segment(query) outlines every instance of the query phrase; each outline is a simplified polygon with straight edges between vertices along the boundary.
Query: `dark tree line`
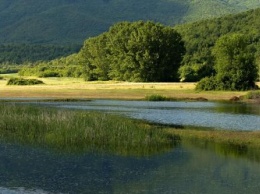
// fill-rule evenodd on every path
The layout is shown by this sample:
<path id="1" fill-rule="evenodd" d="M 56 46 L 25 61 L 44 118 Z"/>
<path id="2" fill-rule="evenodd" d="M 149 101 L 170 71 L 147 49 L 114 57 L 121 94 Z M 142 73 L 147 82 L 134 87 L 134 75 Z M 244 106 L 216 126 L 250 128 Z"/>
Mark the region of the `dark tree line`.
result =
<path id="1" fill-rule="evenodd" d="M 9 44 L 7 45 L 0 45 L 0 63 L 5 63 L 7 62 L 15 64 L 21 64 L 25 62 L 47 61 L 49 61 L 63 56 L 70 55 L 70 54 L 78 52 L 81 46 L 79 45 L 63 45 L 65 46 L 59 45 L 44 45 L 22 44 Z"/>

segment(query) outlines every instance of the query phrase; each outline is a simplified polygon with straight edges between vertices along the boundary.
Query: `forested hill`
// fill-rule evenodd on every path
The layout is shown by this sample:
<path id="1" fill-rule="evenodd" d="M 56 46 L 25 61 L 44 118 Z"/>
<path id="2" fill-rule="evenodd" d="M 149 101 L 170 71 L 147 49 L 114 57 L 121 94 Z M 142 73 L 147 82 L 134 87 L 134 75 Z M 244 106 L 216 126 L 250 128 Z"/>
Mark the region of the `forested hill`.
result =
<path id="1" fill-rule="evenodd" d="M 185 44 L 186 50 L 182 63 L 178 71 L 180 75 L 179 78 L 183 81 L 198 81 L 205 77 L 209 77 L 216 74 L 215 61 L 211 51 L 216 44 L 217 41 L 226 36 L 235 37 L 243 37 L 246 42 L 250 57 L 255 55 L 256 63 L 259 67 L 259 76 L 260 74 L 260 8 L 256 9 L 241 13 L 218 18 L 205 20 L 187 24 L 177 25 L 174 28 L 181 36 Z M 105 70 L 110 70 L 110 68 L 105 68 L 100 71 L 101 67 L 105 67 L 102 65 L 113 64 L 108 62 L 110 59 L 118 59 L 120 60 L 119 64 L 127 64 L 126 68 L 129 63 L 129 58 L 119 57 L 123 55 L 117 53 L 122 50 L 116 48 L 116 57 L 106 58 L 108 57 L 102 53 L 112 53 L 110 49 L 105 51 L 101 48 L 111 49 L 111 45 L 122 45 L 120 44 L 113 44 L 106 46 L 107 41 L 106 40 L 107 35 L 102 34 L 94 38 L 86 39 L 85 44 L 78 54 L 71 55 L 67 57 L 60 58 L 49 62 L 42 62 L 32 68 L 25 67 L 22 72 L 20 70 L 21 75 L 34 75 L 43 77 L 52 76 L 82 76 L 82 66 L 77 64 L 81 61 L 86 64 L 92 64 L 97 63 L 96 67 L 100 66 L 98 70 L 92 71 L 94 66 L 92 65 L 89 72 L 96 75 L 88 77 L 102 80 L 105 76 L 97 76 L 96 74 L 100 75 L 100 72 L 105 72 Z M 137 56 L 132 52 L 137 50 L 138 47 L 132 45 L 128 47 L 126 45 L 119 48 L 135 48 L 128 52 L 128 56 Z M 124 38 L 128 33 L 120 33 L 119 43 L 126 39 L 131 43 L 136 42 L 128 38 Z M 134 59 L 152 59 L 157 57 L 140 57 L 140 55 Z M 122 30 L 122 22 L 111 27 L 110 29 L 116 26 Z M 140 50 L 145 50 L 144 47 L 146 42 L 138 43 L 142 46 Z M 119 37 L 114 34 L 109 37 Z M 131 68 L 131 73 L 126 74 L 130 76 L 133 72 Z M 141 40 L 148 40 L 142 38 L 136 39 Z M 152 44 L 158 46 L 160 43 Z M 160 38 L 154 38 L 154 40 L 158 40 Z M 139 64 L 147 64 L 143 62 Z M 123 58 L 124 62 L 120 61 Z M 112 63 L 119 61 L 116 60 Z M 161 48 L 165 48 L 163 45 Z"/>
<path id="2" fill-rule="evenodd" d="M 196 81 L 205 75 L 209 76 L 213 67 L 212 64 L 213 64 L 211 52 L 212 48 L 220 37 L 227 34 L 238 33 L 248 36 L 250 40 L 250 45 L 251 53 L 255 53 L 257 63 L 260 68 L 260 8 L 256 9 L 234 15 L 230 15 L 224 17 L 207 20 L 200 21 L 192 23 L 179 25 L 175 26 L 175 29 L 181 34 L 186 46 L 187 51 L 183 61 L 184 66 L 181 70 L 181 76 L 183 80 L 190 81 Z"/>
<path id="3" fill-rule="evenodd" d="M 97 35 L 105 31 L 116 22 L 124 20 L 128 21 L 145 20 L 153 20 L 168 25 L 173 25 L 179 23 L 189 22 L 218 16 L 231 13 L 236 13 L 253 8 L 260 7 L 260 1 L 258 0 L 176 0 L 86 0 L 0 0 L 0 44 L 20 43 L 49 44 L 64 44 L 69 43 L 76 44 L 80 44 L 88 37 Z"/>

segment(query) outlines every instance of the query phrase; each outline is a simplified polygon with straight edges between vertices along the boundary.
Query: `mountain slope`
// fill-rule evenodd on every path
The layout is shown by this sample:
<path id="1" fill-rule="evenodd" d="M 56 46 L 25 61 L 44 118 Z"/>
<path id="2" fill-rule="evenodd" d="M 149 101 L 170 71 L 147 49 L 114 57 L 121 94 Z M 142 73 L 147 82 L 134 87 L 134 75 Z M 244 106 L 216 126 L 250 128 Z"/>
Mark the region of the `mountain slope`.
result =
<path id="1" fill-rule="evenodd" d="M 240 12 L 251 8 L 260 7 L 260 0 L 246 0 L 242 1 L 236 0 L 147 0 L 66 0 L 17 0 L 13 1 L 7 0 L 0 0 L 0 43 L 45 43 L 52 44 L 81 43 L 88 37 L 97 35 L 107 30 L 113 23 L 125 20 L 131 21 L 142 20 L 151 20 L 160 22 L 167 25 L 173 25 L 179 23 L 195 21 L 202 19 L 215 17 L 226 14 Z"/>

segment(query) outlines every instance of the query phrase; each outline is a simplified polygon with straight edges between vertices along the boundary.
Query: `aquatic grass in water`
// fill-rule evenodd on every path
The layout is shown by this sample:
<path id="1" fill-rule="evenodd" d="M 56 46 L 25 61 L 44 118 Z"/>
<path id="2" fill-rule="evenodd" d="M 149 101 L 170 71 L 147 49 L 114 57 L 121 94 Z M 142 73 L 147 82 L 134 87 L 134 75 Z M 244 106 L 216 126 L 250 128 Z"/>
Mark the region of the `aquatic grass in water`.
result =
<path id="1" fill-rule="evenodd" d="M 171 99 L 165 96 L 164 96 L 157 94 L 152 94 L 154 95 L 149 95 L 145 97 L 145 100 L 150 101 L 170 101 Z"/>
<path id="2" fill-rule="evenodd" d="M 0 135 L 2 139 L 27 144 L 34 144 L 72 152 L 77 152 L 89 150 L 111 151 L 112 152 L 125 155 L 146 155 L 166 150 L 172 147 L 172 141 L 162 130 L 143 123 L 114 115 L 90 112 L 56 109 L 30 106 L 24 105 L 7 104 L 1 103 L 0 108 L 2 113 L 0 116 Z"/>

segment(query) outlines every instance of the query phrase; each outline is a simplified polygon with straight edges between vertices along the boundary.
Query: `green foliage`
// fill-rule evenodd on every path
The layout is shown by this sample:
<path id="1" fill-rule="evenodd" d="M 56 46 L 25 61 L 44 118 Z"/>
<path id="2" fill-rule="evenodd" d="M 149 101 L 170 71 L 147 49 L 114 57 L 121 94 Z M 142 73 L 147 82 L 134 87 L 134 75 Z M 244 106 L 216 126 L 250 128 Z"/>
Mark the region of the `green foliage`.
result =
<path id="1" fill-rule="evenodd" d="M 16 78 L 12 78 L 8 81 L 7 85 L 35 85 L 42 84 L 44 83 L 40 80 L 34 79 L 30 79 Z"/>
<path id="2" fill-rule="evenodd" d="M 169 98 L 166 97 L 161 95 L 155 94 L 154 95 L 150 95 L 145 97 L 145 100 L 150 101 L 167 101 Z"/>
<path id="3" fill-rule="evenodd" d="M 107 46 L 108 40 L 107 35 L 108 34 L 104 33 L 96 37 L 87 39 L 84 44 L 84 45 L 79 54 L 80 62 L 84 67 L 84 72 L 85 80 L 91 81 L 96 80 L 103 80 L 101 81 L 109 80 L 109 75 L 108 75 L 110 68 L 109 60 L 107 56 L 109 52 Z"/>
<path id="4" fill-rule="evenodd" d="M 215 73 L 210 65 L 206 64 L 194 64 L 190 65 L 188 64 L 184 64 L 186 65 L 182 65 L 179 69 L 178 72 L 180 76 L 180 80 L 182 81 L 189 82 L 195 82 L 199 80 L 200 80 L 208 75 L 213 74 Z"/>
<path id="5" fill-rule="evenodd" d="M 10 44 L 6 45 L 0 45 L 0 63 L 4 64 L 8 63 L 15 64 L 21 64 L 29 62 L 44 61 L 49 61 L 62 56 L 66 56 L 79 51 L 80 45 L 76 44 L 72 45 L 55 45 L 25 44 Z"/>
<path id="6" fill-rule="evenodd" d="M 0 104 L 1 113 L 0 116 L 0 137 L 5 140 L 14 141 L 17 143 L 32 144 L 52 148 L 63 151 L 76 152 L 82 152 L 90 150 L 106 151 L 124 155 L 146 155 L 164 151 L 172 147 L 172 141 L 161 129 L 147 125 L 143 123 L 113 115 L 100 113 L 80 111 L 63 110 L 59 110 L 47 108 L 42 108 L 30 106 L 22 106 L 11 104 Z"/>
<path id="7" fill-rule="evenodd" d="M 249 38 L 249 48 L 251 52 L 256 55 L 257 60 L 257 64 L 260 65 L 260 59 L 259 55 L 260 51 L 260 28 L 259 24 L 260 16 L 260 9 L 254 9 L 256 10 L 251 10 L 244 13 L 219 18 L 210 20 L 199 21 L 199 22 L 185 24 L 176 26 L 175 29 L 182 35 L 187 51 L 184 57 L 182 64 L 184 67 L 181 72 L 181 78 L 191 77 L 195 81 L 199 81 L 200 77 L 201 76 L 197 76 L 197 72 L 193 70 L 194 68 L 194 64 L 199 65 L 203 67 L 208 67 L 201 71 L 200 70 L 200 75 L 207 76 L 211 76 L 215 74 L 214 65 L 214 58 L 211 51 L 219 37 L 228 34 L 233 33 L 237 33 L 246 34 Z"/>
<path id="8" fill-rule="evenodd" d="M 198 82 L 196 86 L 196 90 L 202 90 L 206 91 L 217 90 L 222 90 L 222 83 L 221 83 L 216 79 L 217 78 L 213 76 L 211 77 L 206 77 L 202 79 Z"/>
<path id="9" fill-rule="evenodd" d="M 77 54 L 73 54 L 71 55 L 66 57 L 62 57 L 48 62 L 41 62 L 29 63 L 25 64 L 19 72 L 20 77 L 21 76 L 28 76 L 49 77 L 83 77 L 83 69 L 79 62 L 78 56 Z"/>
<path id="10" fill-rule="evenodd" d="M 133 23 L 127 22 L 123 22 L 116 24 L 109 29 L 109 31 L 95 38 L 87 39 L 80 53 L 83 62 L 86 67 L 87 80 L 93 80 L 100 79 L 105 80 L 110 79 L 128 81 L 142 81 L 146 82 L 151 81 L 174 81 L 178 80 L 177 76 L 177 72 L 185 50 L 181 37 L 176 31 L 169 27 L 166 27 L 158 23 L 138 21 Z"/>
<path id="11" fill-rule="evenodd" d="M 4 74 L 17 73 L 21 68 L 22 67 L 16 64 L 14 64 L 7 62 L 4 63 L 0 64 L 0 74 Z"/>
<path id="12" fill-rule="evenodd" d="M 234 34 L 228 35 L 222 37 L 217 41 L 215 46 L 213 50 L 213 53 L 216 59 L 216 65 L 215 67 L 217 72 L 216 79 L 223 83 L 224 90 L 246 90 L 250 89 L 255 88 L 255 82 L 257 78 L 257 67 L 255 63 L 255 59 L 254 55 L 251 51 L 248 46 L 249 42 L 247 37 L 241 34 Z"/>
<path id="13" fill-rule="evenodd" d="M 212 50 L 218 38 L 223 35 L 236 32 L 244 34 L 247 34 L 250 39 L 248 49 L 255 54 L 257 65 L 260 66 L 260 28 L 258 24 L 260 19 L 260 9 L 257 9 L 236 15 L 232 15 L 211 20 L 207 20 L 194 23 L 185 24 L 173 27 L 179 32 L 183 38 L 185 45 L 187 51 L 183 58 L 182 65 L 180 69 L 179 68 L 180 79 L 186 81 L 198 81 L 204 77 L 209 76 L 207 77 L 214 76 L 216 73 L 214 67 L 214 58 L 212 54 Z M 51 62 L 34 63 L 28 67 L 40 64 L 40 66 L 49 70 L 47 72 L 40 74 L 37 68 L 30 68 L 30 70 L 21 70 L 24 72 L 31 72 L 30 75 L 45 76 L 64 76 L 67 74 L 73 77 L 78 75 L 82 77 L 85 76 L 86 80 L 106 80 L 111 79 L 108 73 L 111 69 L 107 65 L 111 63 L 107 58 L 108 50 L 105 49 L 104 44 L 108 37 L 106 32 L 101 35 L 93 38 L 86 39 L 85 44 L 85 48 L 90 47 L 79 53 L 84 53 L 85 57 L 81 57 L 78 64 L 74 66 L 68 64 L 65 60 L 57 60 L 53 66 Z M 126 72 L 125 77 L 131 76 L 131 68 Z M 124 60 L 126 64 L 128 60 L 131 56 Z M 79 64 L 85 64 L 84 66 L 78 65 Z M 259 69 L 258 74 L 260 75 L 260 67 Z M 116 72 L 112 73 L 116 76 Z"/>
<path id="14" fill-rule="evenodd" d="M 259 7 L 260 3 L 259 0 L 245 0 L 241 1 L 233 0 L 226 1 L 220 0 L 161 0 L 119 0 L 111 0 L 107 1 L 101 0 L 48 0 L 34 0 L 29 3 L 25 0 L 9 1 L 11 0 L 1 0 L 0 9 L 0 31 L 1 43 L 29 43 L 40 44 L 44 43 L 53 44 L 81 43 L 85 38 L 95 36 L 106 31 L 110 26 L 117 22 L 123 21 L 151 20 L 160 22 L 167 25 L 173 25 L 177 23 L 181 23 L 216 17 L 226 14 L 235 13 L 254 8 Z"/>
<path id="15" fill-rule="evenodd" d="M 202 90 L 247 90 L 252 89 L 256 87 L 255 82 L 257 78 L 257 67 L 255 63 L 255 59 L 254 55 L 249 48 L 249 44 L 248 39 L 245 35 L 239 34 L 232 34 L 230 35 L 226 35 L 219 38 L 215 45 L 213 49 L 213 54 L 216 59 L 216 63 L 215 67 L 216 71 L 216 76 L 214 77 L 202 79 L 196 88 Z"/>

